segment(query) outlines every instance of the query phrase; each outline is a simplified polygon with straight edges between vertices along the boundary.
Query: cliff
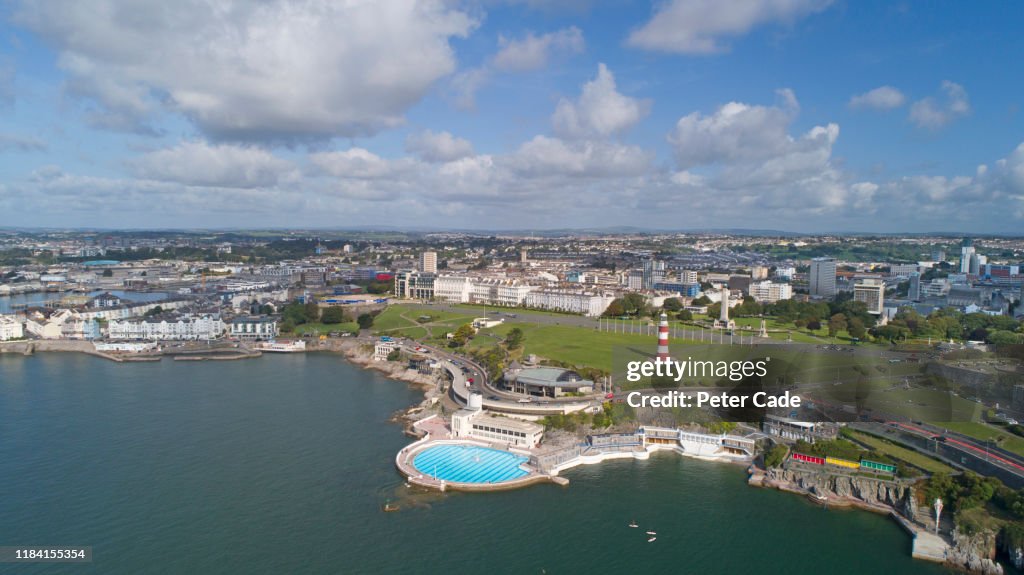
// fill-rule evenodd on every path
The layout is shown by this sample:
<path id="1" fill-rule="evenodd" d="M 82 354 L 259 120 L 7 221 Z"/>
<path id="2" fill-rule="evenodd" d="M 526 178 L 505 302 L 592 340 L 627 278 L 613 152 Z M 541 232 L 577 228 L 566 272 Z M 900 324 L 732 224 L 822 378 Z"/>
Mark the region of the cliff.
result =
<path id="1" fill-rule="evenodd" d="M 986 530 L 970 535 L 961 532 L 959 528 L 955 528 L 952 533 L 953 547 L 948 553 L 946 563 L 954 567 L 966 570 L 972 573 L 979 573 L 987 575 L 1003 575 L 1003 567 L 995 562 L 997 532 Z"/>
<path id="2" fill-rule="evenodd" d="M 871 478 L 842 475 L 799 469 L 772 468 L 767 471 L 764 479 L 765 483 L 779 488 L 802 491 L 821 497 L 827 497 L 830 504 L 857 504 L 880 511 L 896 510 L 907 517 L 914 517 L 917 511 L 917 505 L 911 485 L 896 481 L 887 481 Z"/>

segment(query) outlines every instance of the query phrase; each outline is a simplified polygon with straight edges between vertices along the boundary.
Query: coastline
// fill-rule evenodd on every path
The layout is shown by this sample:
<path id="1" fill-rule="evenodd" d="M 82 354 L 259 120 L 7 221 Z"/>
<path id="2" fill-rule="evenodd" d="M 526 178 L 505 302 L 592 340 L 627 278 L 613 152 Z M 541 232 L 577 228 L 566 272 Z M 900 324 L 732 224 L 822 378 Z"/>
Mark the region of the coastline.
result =
<path id="1" fill-rule="evenodd" d="M 415 438 L 422 438 L 425 434 L 414 425 L 443 397 L 437 386 L 438 375 L 425 375 L 399 362 L 374 361 L 370 341 L 355 338 L 329 341 L 324 346 L 307 349 L 304 353 L 327 352 L 340 354 L 345 360 L 364 369 L 373 369 L 390 379 L 418 387 L 424 392 L 424 398 L 420 403 L 396 412 L 391 422 L 403 424 L 405 434 Z M 822 503 L 814 489 L 791 482 L 770 477 L 771 471 L 763 470 L 746 461 L 701 456 L 671 449 L 655 449 L 634 453 L 610 453 L 594 454 L 574 461 L 568 465 L 561 466 L 550 475 L 536 476 L 505 488 L 515 489 L 547 481 L 563 484 L 568 482 L 557 474 L 580 465 L 598 464 L 606 460 L 622 458 L 646 459 L 656 451 L 672 451 L 696 459 L 747 465 L 749 474 L 748 486 L 771 488 L 802 496 L 815 503 Z M 912 557 L 974 572 L 989 573 L 1002 572 L 1001 567 L 993 563 L 998 572 L 987 569 L 971 569 L 964 565 L 951 563 L 950 545 L 941 538 L 933 535 L 919 525 L 907 519 L 895 506 L 874 504 L 854 497 L 837 496 L 829 494 L 827 506 L 845 509 L 854 509 L 889 515 L 912 537 Z M 126 354 L 122 356 L 96 351 L 91 342 L 71 340 L 33 340 L 0 343 L 0 353 L 31 355 L 37 352 L 63 353 L 78 352 L 118 362 L 160 361 L 165 354 Z M 166 354 L 175 361 L 220 360 L 240 359 L 244 357 L 206 357 L 181 354 Z M 494 491 L 493 485 L 485 489 L 455 489 L 462 491 Z M 256 354 L 248 357 L 260 357 Z"/>

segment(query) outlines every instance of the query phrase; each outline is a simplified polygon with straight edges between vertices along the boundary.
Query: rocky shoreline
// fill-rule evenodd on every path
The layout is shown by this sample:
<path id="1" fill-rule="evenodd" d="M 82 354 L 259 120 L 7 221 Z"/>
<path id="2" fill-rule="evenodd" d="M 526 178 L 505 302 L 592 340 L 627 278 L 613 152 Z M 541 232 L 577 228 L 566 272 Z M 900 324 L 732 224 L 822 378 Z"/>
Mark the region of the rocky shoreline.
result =
<path id="1" fill-rule="evenodd" d="M 949 567 L 967 572 L 988 575 L 1002 575 L 1005 569 L 995 561 L 997 553 L 997 536 L 990 531 L 967 536 L 954 527 L 949 538 L 933 535 L 934 523 L 927 527 L 920 522 L 929 520 L 928 510 L 919 508 L 911 481 L 889 481 L 864 477 L 856 477 L 802 469 L 771 468 L 766 471 L 752 467 L 749 485 L 772 488 L 805 496 L 815 502 L 826 503 L 830 507 L 855 508 L 889 515 L 914 537 L 913 557 L 941 563 Z M 946 529 L 952 522 L 948 518 L 942 524 Z"/>

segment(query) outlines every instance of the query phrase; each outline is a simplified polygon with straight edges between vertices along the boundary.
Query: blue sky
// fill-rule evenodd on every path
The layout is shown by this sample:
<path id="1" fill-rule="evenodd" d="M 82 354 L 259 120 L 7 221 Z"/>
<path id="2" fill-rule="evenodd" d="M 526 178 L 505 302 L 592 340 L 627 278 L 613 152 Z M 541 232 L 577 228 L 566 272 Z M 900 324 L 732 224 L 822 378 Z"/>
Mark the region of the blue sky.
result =
<path id="1" fill-rule="evenodd" d="M 1021 117 L 1022 12 L 1010 3 L 845 2 L 836 0 L 669 0 L 653 3 L 627 0 L 546 2 L 527 0 L 224 3 L 99 0 L 86 2 L 8 3 L 0 29 L 0 226 L 207 227 L 442 227 L 488 229 L 532 229 L 631 225 L 675 229 L 743 227 L 806 231 L 944 231 L 1014 233 L 1024 225 L 1024 121 Z"/>

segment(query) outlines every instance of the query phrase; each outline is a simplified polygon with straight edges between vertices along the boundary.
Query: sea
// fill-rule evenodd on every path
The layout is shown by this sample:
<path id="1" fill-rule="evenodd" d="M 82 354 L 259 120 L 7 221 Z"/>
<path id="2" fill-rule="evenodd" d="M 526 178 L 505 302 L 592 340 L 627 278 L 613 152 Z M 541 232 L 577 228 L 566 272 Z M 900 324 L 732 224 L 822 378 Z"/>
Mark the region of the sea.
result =
<path id="1" fill-rule="evenodd" d="M 410 441 L 392 416 L 421 400 L 421 392 L 327 353 L 269 355 L 242 361 L 117 363 L 82 354 L 44 353 L 29 357 L 0 353 L 0 546 L 92 547 L 90 564 L 0 564 L 0 573 L 122 573 L 533 574 L 674 574 L 755 573 L 762 574 L 947 573 L 939 566 L 911 559 L 911 537 L 887 517 L 857 510 L 825 509 L 795 495 L 747 486 L 745 467 L 656 453 L 649 461 L 612 461 L 567 471 L 568 486 L 548 484 L 497 493 L 421 493 L 407 487 L 393 465 L 395 453 Z M 383 512 L 386 502 L 400 507 L 398 512 Z M 647 530 L 657 532 L 657 541 L 648 542 Z"/>

